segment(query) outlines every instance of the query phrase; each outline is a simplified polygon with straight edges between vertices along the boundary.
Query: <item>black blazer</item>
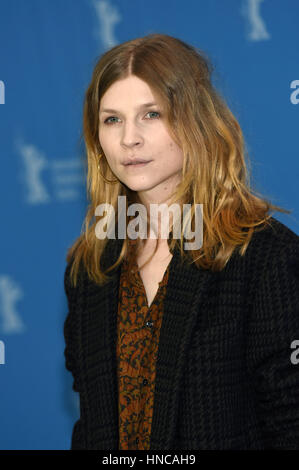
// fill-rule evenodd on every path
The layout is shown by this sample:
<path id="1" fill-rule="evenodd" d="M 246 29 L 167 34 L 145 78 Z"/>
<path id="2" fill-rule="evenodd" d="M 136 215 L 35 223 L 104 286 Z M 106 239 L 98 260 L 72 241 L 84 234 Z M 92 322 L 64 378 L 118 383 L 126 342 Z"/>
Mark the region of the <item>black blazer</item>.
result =
<path id="1" fill-rule="evenodd" d="M 235 252 L 222 272 L 199 269 L 194 265 L 180 264 L 180 252 L 175 248 L 170 268 L 157 361 L 155 392 L 150 446 L 152 450 L 241 449 L 299 449 L 299 346 L 297 355 L 293 341 L 299 341 L 299 236 L 272 216 L 272 226 L 254 234 L 244 257 Z M 72 435 L 71 449 L 95 449 L 118 450 L 118 399 L 116 365 L 116 325 L 120 268 L 114 270 L 113 281 L 100 288 L 81 269 L 79 285 L 73 289 L 69 283 L 70 262 L 66 268 L 64 278 L 69 310 L 64 324 L 66 368 L 72 372 L 74 379 L 73 388 L 80 395 L 80 419 L 75 423 Z M 102 266 L 110 266 L 120 252 L 122 240 L 109 240 Z"/>

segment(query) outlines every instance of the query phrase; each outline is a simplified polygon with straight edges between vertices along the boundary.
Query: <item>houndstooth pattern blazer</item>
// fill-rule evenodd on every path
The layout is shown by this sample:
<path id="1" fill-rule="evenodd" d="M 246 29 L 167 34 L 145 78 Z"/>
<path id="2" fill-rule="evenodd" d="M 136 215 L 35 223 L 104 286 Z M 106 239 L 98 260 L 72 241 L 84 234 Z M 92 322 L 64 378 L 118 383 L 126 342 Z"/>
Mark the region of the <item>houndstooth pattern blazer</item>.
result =
<path id="1" fill-rule="evenodd" d="M 199 269 L 193 264 L 180 263 L 180 252 L 175 249 L 171 261 L 156 366 L 156 377 L 150 448 L 154 450 L 170 450 L 299 449 L 299 236 L 272 216 L 272 226 L 255 232 L 244 257 L 235 252 L 221 273 Z M 73 388 L 80 396 L 80 418 L 74 425 L 71 442 L 71 449 L 118 449 L 118 406 L 116 364 L 116 327 L 120 268 L 113 271 L 113 280 L 101 287 L 89 279 L 85 271 L 81 271 L 76 288 L 70 286 L 69 279 L 70 262 L 65 269 L 64 284 L 68 302 L 68 310 L 64 326 L 66 368 L 73 373 Z M 108 241 L 102 266 L 109 266 L 117 259 L 121 249 L 122 239 Z"/>

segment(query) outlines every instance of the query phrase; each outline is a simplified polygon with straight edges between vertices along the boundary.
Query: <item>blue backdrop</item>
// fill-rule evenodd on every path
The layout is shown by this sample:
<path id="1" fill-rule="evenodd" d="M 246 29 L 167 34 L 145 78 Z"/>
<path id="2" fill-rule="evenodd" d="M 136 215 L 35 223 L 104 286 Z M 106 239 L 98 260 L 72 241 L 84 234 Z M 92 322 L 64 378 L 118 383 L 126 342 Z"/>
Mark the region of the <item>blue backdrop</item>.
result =
<path id="1" fill-rule="evenodd" d="M 63 328 L 67 307 L 63 286 L 66 251 L 80 232 L 86 208 L 86 193 L 83 153 L 84 147 L 81 141 L 83 97 L 97 58 L 107 49 L 126 40 L 156 32 L 173 35 L 202 49 L 210 56 L 215 67 L 213 82 L 224 96 L 241 124 L 250 153 L 255 188 L 275 203 L 293 211 L 291 215 L 273 214 L 299 234 L 298 178 L 299 174 L 298 151 L 299 73 L 298 68 L 299 18 L 299 4 L 297 0 L 164 0 L 92 0 L 0 0 L 0 102 L 1 196 L 0 343 L 0 449 L 69 449 L 73 424 L 79 414 L 77 394 L 72 391 L 72 376 L 65 368 Z"/>

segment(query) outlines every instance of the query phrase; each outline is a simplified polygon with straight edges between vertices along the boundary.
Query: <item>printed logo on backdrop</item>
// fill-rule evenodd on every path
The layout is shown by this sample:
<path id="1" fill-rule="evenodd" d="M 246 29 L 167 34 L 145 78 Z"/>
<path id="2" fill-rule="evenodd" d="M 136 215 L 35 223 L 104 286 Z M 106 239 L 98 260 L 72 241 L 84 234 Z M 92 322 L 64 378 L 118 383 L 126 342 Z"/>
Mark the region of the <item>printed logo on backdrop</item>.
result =
<path id="1" fill-rule="evenodd" d="M 99 39 L 104 47 L 108 49 L 113 47 L 118 44 L 114 34 L 114 26 L 123 19 L 122 18 L 116 7 L 106 0 L 93 0 L 92 5 L 95 10 L 98 21 L 99 24 L 94 32 L 94 36 Z"/>
<path id="2" fill-rule="evenodd" d="M 56 159 L 50 158 L 34 144 L 27 144 L 18 142 L 17 146 L 18 152 L 22 160 L 22 169 L 20 178 L 24 186 L 24 195 L 25 201 L 29 204 L 42 204 L 59 201 L 63 202 L 68 201 L 74 201 L 81 198 L 84 193 L 83 189 L 85 182 L 83 167 L 83 163 L 79 158 L 67 159 Z"/>
<path id="3" fill-rule="evenodd" d="M 267 40 L 271 38 L 266 26 L 265 22 L 261 14 L 261 5 L 264 0 L 243 0 L 241 8 L 241 13 L 247 21 L 247 39 L 250 41 L 256 41 Z"/>
<path id="4" fill-rule="evenodd" d="M 293 80 L 290 84 L 290 88 L 295 90 L 291 93 L 290 98 L 291 103 L 295 105 L 299 103 L 299 80 Z"/>
<path id="5" fill-rule="evenodd" d="M 5 363 L 5 345 L 3 341 L 1 339 L 0 342 L 0 365 L 6 364 Z"/>
<path id="6" fill-rule="evenodd" d="M 3 81 L 1 79 L 0 81 L 0 104 L 5 104 L 5 85 Z"/>
<path id="7" fill-rule="evenodd" d="M 23 291 L 15 281 L 10 277 L 6 275 L 0 275 L 0 334 L 14 334 L 23 333 L 26 329 L 23 321 L 17 309 L 17 302 L 24 296 Z"/>

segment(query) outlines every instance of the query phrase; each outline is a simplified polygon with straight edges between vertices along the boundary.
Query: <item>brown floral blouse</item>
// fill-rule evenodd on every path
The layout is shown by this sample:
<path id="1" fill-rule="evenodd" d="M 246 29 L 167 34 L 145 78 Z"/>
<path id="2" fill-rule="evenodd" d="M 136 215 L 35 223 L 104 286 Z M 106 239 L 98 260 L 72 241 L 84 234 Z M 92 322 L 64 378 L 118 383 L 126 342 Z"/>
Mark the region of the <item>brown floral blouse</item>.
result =
<path id="1" fill-rule="evenodd" d="M 166 292 L 169 270 L 169 264 L 160 283 L 157 292 L 150 306 L 148 304 L 145 289 L 139 272 L 137 263 L 129 264 L 128 259 L 124 259 L 121 269 L 118 307 L 117 338 L 118 389 L 119 425 L 119 449 L 132 450 L 149 450 L 154 399 L 155 377 L 156 369 L 155 365 L 157 356 L 160 330 L 163 313 L 163 302 Z"/>

